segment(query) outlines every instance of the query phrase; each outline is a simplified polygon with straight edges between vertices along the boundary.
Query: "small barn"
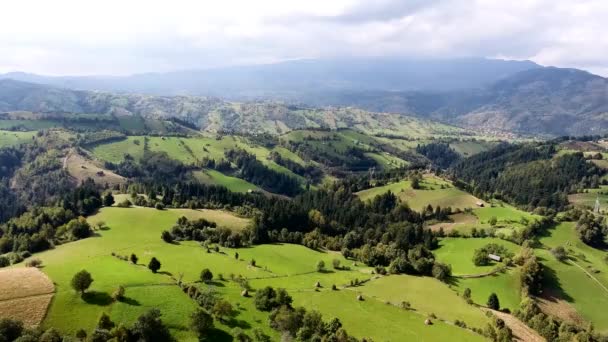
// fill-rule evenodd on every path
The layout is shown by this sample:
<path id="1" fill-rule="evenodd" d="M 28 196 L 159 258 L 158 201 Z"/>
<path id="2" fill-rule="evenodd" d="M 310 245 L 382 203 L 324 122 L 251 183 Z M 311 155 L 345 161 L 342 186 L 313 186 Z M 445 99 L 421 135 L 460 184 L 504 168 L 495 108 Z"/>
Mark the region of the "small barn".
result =
<path id="1" fill-rule="evenodd" d="M 499 256 L 494 254 L 488 254 L 488 258 L 495 261 L 499 262 L 503 259 Z"/>
<path id="2" fill-rule="evenodd" d="M 478 201 L 477 203 L 476 201 L 476 206 L 479 207 L 484 208 L 482 207 L 486 207 L 485 206 L 484 202 L 480 201 Z"/>

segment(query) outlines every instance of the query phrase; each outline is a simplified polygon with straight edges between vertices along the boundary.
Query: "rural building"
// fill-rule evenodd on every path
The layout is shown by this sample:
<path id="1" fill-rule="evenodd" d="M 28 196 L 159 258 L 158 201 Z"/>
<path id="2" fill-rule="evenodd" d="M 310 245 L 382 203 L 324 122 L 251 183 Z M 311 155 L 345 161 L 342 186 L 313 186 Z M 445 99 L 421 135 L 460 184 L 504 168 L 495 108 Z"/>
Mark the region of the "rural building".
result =
<path id="1" fill-rule="evenodd" d="M 488 257 L 489 258 L 492 260 L 499 262 L 501 261 L 501 257 L 497 255 L 493 254 L 489 254 Z"/>

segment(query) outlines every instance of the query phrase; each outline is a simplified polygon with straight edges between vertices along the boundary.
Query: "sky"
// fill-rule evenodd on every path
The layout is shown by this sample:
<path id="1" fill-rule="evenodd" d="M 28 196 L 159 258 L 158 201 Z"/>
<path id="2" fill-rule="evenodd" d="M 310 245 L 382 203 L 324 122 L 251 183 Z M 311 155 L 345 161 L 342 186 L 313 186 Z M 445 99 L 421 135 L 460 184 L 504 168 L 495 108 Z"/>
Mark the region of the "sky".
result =
<path id="1" fill-rule="evenodd" d="M 249 0 L 174 0 L 170 1 L 140 0 L 20 0 L 3 2 L 0 12 L 0 72 L 19 71 L 51 75 L 118 75 L 276 62 L 293 59 L 389 56 L 393 57 L 428 58 L 479 57 L 532 60 L 543 65 L 580 68 L 608 77 L 608 1 L 604 0 Z"/>

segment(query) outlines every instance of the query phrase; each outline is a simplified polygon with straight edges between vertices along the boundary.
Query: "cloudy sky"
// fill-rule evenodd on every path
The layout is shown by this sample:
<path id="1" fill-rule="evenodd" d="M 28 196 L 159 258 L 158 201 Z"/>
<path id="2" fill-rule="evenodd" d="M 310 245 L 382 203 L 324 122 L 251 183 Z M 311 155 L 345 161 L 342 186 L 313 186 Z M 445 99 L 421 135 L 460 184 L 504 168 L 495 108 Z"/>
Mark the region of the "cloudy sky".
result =
<path id="1" fill-rule="evenodd" d="M 392 56 L 440 58 L 470 56 L 517 59 L 530 59 L 540 64 L 580 68 L 608 76 L 608 1 L 604 0 L 356 0 L 185 0 L 160 1 L 148 0 L 20 0 L 3 3 L 0 12 L 0 72 L 23 71 L 55 75 L 111 74 L 116 75 L 154 71 L 166 71 L 229 65 L 265 63 L 291 59 L 355 56 Z"/>

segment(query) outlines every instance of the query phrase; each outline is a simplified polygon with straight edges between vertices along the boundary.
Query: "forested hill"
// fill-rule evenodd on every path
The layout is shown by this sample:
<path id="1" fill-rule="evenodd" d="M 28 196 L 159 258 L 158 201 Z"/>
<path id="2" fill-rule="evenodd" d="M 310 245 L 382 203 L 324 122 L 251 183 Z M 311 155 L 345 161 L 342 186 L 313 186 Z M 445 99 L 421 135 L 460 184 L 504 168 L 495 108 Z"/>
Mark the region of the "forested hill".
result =
<path id="1" fill-rule="evenodd" d="M 295 129 L 314 128 L 330 129 L 347 128 L 355 128 L 366 133 L 412 135 L 422 132 L 441 135 L 447 132 L 467 134 L 464 130 L 430 121 L 397 114 L 369 112 L 355 108 L 343 107 L 316 108 L 307 106 L 289 105 L 279 102 L 265 101 L 243 102 L 231 102 L 212 97 L 182 96 L 158 96 L 135 94 L 124 94 L 73 90 L 5 79 L 0 81 L 0 112 L 23 111 L 58 116 L 66 113 L 103 115 L 114 118 L 175 119 L 192 128 L 213 132 L 242 133 L 259 133 L 282 134 Z"/>
<path id="2" fill-rule="evenodd" d="M 531 211 L 539 207 L 551 208 L 559 210 L 563 210 L 568 204 L 568 194 L 584 188 L 597 188 L 600 182 L 600 178 L 605 172 L 588 161 L 582 152 L 562 154 L 556 153 L 556 142 L 544 142 L 518 145 L 501 144 L 490 150 L 462 160 L 455 164 L 450 170 L 452 176 L 458 179 L 454 184 L 482 198 L 495 198 L 502 199 Z"/>

